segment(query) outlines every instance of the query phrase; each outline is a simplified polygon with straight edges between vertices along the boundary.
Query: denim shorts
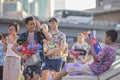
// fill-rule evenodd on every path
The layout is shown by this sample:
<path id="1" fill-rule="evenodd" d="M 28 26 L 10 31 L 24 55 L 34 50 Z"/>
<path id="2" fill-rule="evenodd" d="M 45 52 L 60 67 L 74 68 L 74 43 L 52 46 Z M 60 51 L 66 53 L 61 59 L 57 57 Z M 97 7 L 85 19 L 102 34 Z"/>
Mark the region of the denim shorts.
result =
<path id="1" fill-rule="evenodd" d="M 41 76 L 42 69 L 41 71 L 42 63 L 40 62 L 38 62 L 34 65 L 26 66 L 28 67 L 24 69 L 23 74 L 25 78 L 25 79 L 29 79 L 34 77 L 35 74 L 37 74 Z"/>
<path id="2" fill-rule="evenodd" d="M 53 70 L 57 72 L 59 72 L 61 70 L 62 64 L 62 59 L 61 58 L 59 59 L 50 59 L 46 57 L 45 60 L 45 64 L 42 69 L 43 70 L 49 70 L 47 69 L 52 70 Z"/>

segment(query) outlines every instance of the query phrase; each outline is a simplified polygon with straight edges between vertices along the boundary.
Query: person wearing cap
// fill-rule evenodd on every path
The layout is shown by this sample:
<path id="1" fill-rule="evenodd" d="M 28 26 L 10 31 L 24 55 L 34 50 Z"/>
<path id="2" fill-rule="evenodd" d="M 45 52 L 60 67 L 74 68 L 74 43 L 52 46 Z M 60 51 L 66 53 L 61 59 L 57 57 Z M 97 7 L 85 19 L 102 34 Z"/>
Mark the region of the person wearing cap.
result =
<path id="1" fill-rule="evenodd" d="M 57 76 L 60 71 L 60 70 L 62 66 L 61 52 L 64 50 L 66 41 L 66 36 L 63 32 L 59 31 L 58 27 L 59 25 L 58 20 L 56 18 L 52 18 L 49 20 L 50 32 L 52 38 L 50 42 L 49 43 L 49 48 L 45 55 L 46 56 L 45 59 L 45 66 L 44 64 L 42 71 L 43 69 L 42 74 L 43 75 L 45 76 L 42 76 L 42 80 L 48 80 L 48 76 L 47 76 L 49 71 L 52 70 L 53 72 L 53 76 Z"/>

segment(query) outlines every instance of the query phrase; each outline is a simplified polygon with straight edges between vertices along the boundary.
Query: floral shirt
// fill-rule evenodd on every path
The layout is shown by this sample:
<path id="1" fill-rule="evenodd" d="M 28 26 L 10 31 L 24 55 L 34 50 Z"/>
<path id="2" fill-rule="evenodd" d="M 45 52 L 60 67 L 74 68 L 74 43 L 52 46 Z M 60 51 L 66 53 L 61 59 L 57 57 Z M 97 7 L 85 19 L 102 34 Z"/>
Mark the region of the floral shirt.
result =
<path id="1" fill-rule="evenodd" d="M 62 44 L 66 42 L 66 35 L 62 32 L 58 30 L 55 34 L 53 34 L 50 32 L 51 37 L 52 37 L 50 42 L 49 43 L 49 47 L 50 51 L 52 49 L 58 48 L 57 47 L 62 45 Z M 47 57 L 50 59 L 60 59 L 61 57 L 61 53 L 57 52 L 59 53 L 52 54 L 49 56 Z"/>
<path id="2" fill-rule="evenodd" d="M 100 62 L 95 62 L 90 65 L 90 68 L 95 75 L 98 75 L 108 70 L 113 62 L 114 62 L 116 57 L 115 46 L 113 45 L 111 46 L 107 46 L 102 49 L 97 56 L 97 57 L 99 61 Z"/>
<path id="3" fill-rule="evenodd" d="M 32 34 L 30 35 L 28 31 L 25 32 L 20 34 L 18 39 L 17 42 L 19 45 L 27 43 L 29 44 L 30 42 L 30 44 L 33 43 L 38 43 L 43 45 L 43 39 L 45 39 L 45 37 L 43 33 L 39 31 L 35 30 L 33 36 Z M 36 64 L 36 61 L 34 61 L 33 57 L 34 59 L 33 55 L 35 54 L 33 54 L 30 56 L 29 57 L 26 61 L 25 60 L 24 67 L 28 67 L 27 66 Z M 44 53 L 42 49 L 42 53 L 41 51 L 39 55 L 41 57 L 37 59 L 39 60 L 37 61 L 44 61 Z M 37 55 L 36 53 L 35 55 Z"/>

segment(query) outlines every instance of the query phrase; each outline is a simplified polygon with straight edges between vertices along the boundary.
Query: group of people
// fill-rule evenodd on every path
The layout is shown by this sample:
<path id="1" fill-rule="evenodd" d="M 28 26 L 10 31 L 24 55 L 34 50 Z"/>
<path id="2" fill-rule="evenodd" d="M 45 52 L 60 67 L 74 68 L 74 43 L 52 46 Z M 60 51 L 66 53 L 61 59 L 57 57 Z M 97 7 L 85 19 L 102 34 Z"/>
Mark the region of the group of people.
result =
<path id="1" fill-rule="evenodd" d="M 23 80 L 49 80 L 48 75 L 51 70 L 53 75 L 52 80 L 61 80 L 63 76 L 69 74 L 70 76 L 79 75 L 85 74 L 98 75 L 108 70 L 113 62 L 114 62 L 116 55 L 115 47 L 114 43 L 118 37 L 118 33 L 114 30 L 108 30 L 106 33 L 105 42 L 106 46 L 96 55 L 96 53 L 94 49 L 94 46 L 89 38 L 85 37 L 82 33 L 78 33 L 77 43 L 73 44 L 72 50 L 84 50 L 85 54 L 80 54 L 76 57 L 71 54 L 69 54 L 68 45 L 66 42 L 66 35 L 58 29 L 59 24 L 58 20 L 55 18 L 51 18 L 49 21 L 50 31 L 47 24 L 43 24 L 41 25 L 39 21 L 37 21 L 34 17 L 30 16 L 31 17 L 28 17 L 24 20 L 27 31 L 18 35 L 16 34 L 19 30 L 19 24 L 17 23 L 11 23 L 8 27 L 8 36 L 5 38 L 1 32 L 0 35 L 0 72 L 4 74 L 0 74 L 0 80 L 19 80 L 21 66 L 23 66 Z M 42 52 L 36 53 L 38 52 L 34 52 L 30 55 L 26 54 L 22 52 L 18 51 L 18 47 L 24 44 L 41 44 L 43 49 L 42 48 Z M 66 63 L 66 57 L 68 56 L 73 60 L 68 63 Z"/>

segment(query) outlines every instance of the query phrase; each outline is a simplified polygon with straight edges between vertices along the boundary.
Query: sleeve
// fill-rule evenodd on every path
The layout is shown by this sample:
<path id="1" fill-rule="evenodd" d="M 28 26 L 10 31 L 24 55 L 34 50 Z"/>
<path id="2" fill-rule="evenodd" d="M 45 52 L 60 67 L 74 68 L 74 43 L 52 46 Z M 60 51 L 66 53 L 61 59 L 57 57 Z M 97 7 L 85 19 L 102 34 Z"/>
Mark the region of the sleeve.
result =
<path id="1" fill-rule="evenodd" d="M 103 61 L 104 59 L 104 57 L 109 51 L 106 47 L 104 48 L 98 53 L 97 58 L 99 61 Z"/>
<path id="2" fill-rule="evenodd" d="M 60 47 L 61 45 L 66 43 L 66 35 L 63 33 L 61 34 L 60 35 L 61 39 L 60 37 Z"/>
<path id="3" fill-rule="evenodd" d="M 42 43 L 42 42 L 45 38 L 44 34 L 41 32 L 37 32 L 37 41 L 38 43 Z"/>
<path id="4" fill-rule="evenodd" d="M 77 43 L 73 44 L 72 49 L 73 51 L 75 48 L 76 44 Z"/>
<path id="5" fill-rule="evenodd" d="M 17 38 L 17 43 L 20 45 L 24 44 L 23 43 L 23 34 L 20 34 L 18 40 Z"/>
<path id="6" fill-rule="evenodd" d="M 25 33 L 21 33 L 23 34 L 20 34 L 18 40 L 17 38 L 17 42 L 20 46 L 21 45 L 25 43 L 27 43 L 27 35 Z"/>

